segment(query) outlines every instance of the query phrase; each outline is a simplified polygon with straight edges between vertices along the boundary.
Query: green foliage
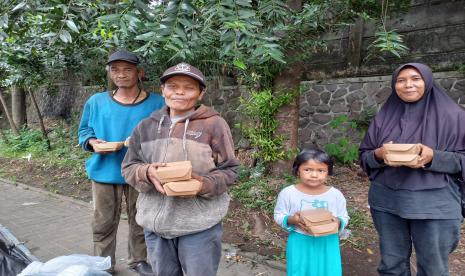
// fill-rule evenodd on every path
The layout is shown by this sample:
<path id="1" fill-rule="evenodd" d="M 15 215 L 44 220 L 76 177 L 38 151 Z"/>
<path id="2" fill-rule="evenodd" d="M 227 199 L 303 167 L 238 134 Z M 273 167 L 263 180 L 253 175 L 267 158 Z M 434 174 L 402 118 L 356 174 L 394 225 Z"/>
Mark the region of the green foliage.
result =
<path id="1" fill-rule="evenodd" d="M 264 211 L 268 214 L 272 216 L 276 202 L 277 195 L 281 189 L 290 184 L 286 182 L 284 183 L 277 183 L 275 179 L 258 176 L 256 177 L 250 177 L 246 179 L 238 180 L 236 185 L 232 186 L 231 193 L 232 197 L 242 203 L 245 207 L 251 209 Z M 250 174 L 253 175 L 253 172 Z"/>
<path id="2" fill-rule="evenodd" d="M 52 150 L 48 151 L 46 141 L 44 140 L 40 130 L 23 128 L 17 137 L 9 131 L 3 131 L 0 143 L 0 155 L 6 157 L 15 158 L 34 159 L 38 160 L 47 166 L 65 168 L 73 171 L 74 175 L 84 178 L 86 178 L 83 164 L 88 155 L 79 146 L 75 145 L 75 126 L 57 125 L 53 129 L 49 134 L 52 144 Z"/>
<path id="3" fill-rule="evenodd" d="M 237 124 L 236 127 L 240 128 L 244 134 L 250 141 L 252 146 L 256 148 L 254 155 L 254 157 L 267 162 L 271 162 L 288 158 L 287 157 L 288 153 L 283 147 L 284 136 L 276 135 L 276 131 L 278 126 L 278 122 L 275 116 L 280 108 L 290 102 L 294 98 L 294 93 L 290 92 L 285 92 L 279 95 L 273 95 L 271 89 L 259 91 L 251 91 L 250 97 L 247 99 L 241 98 L 241 104 L 244 109 L 244 113 L 248 116 L 249 122 Z"/>
<path id="4" fill-rule="evenodd" d="M 11 131 L 4 131 L 2 139 L 0 145 L 0 152 L 4 155 L 14 157 L 19 157 L 28 153 L 29 153 L 35 156 L 39 155 L 47 151 L 47 145 L 45 141 L 40 130 L 30 130 L 23 128 L 20 132 L 19 136 L 14 135 Z"/>
<path id="5" fill-rule="evenodd" d="M 463 73 L 465 73 L 465 63 L 461 64 L 457 66 L 457 71 Z"/>
<path id="6" fill-rule="evenodd" d="M 365 211 L 361 210 L 356 207 L 347 207 L 349 218 L 350 216 L 349 227 L 352 232 L 352 234 L 349 239 L 349 242 L 357 248 L 366 248 L 366 232 L 374 228 L 372 221 L 370 217 Z"/>
<path id="7" fill-rule="evenodd" d="M 202 68 L 206 74 L 230 73 L 244 77 L 256 74 L 263 87 L 271 87 L 273 76 L 288 64 L 310 55 L 325 45 L 319 34 L 350 23 L 359 16 L 366 18 L 386 17 L 386 10 L 397 11 L 411 4 L 408 0 L 375 1 L 358 1 L 332 0 L 302 1 L 302 9 L 295 10 L 288 6 L 288 1 L 270 0 L 253 1 L 249 0 L 202 1 L 193 0 L 151 1 L 134 0 L 116 1 L 55 0 L 51 1 L 37 0 L 0 0 L 0 66 L 7 69 L 9 77 L 1 79 L 5 85 L 24 83 L 34 85 L 62 77 L 66 70 L 73 70 L 90 78 L 95 66 L 102 64 L 110 49 L 125 48 L 136 51 L 145 57 L 150 68 L 149 79 L 159 76 L 162 69 L 180 61 L 190 62 Z M 387 45 L 390 50 L 397 49 Z"/>
<path id="8" fill-rule="evenodd" d="M 253 209 L 258 209 L 266 211 L 268 213 L 272 213 L 275 205 L 277 192 L 275 190 L 271 189 L 268 183 L 265 179 L 252 179 L 250 180 L 236 184 L 231 190 L 232 196 L 248 208 Z"/>
<path id="9" fill-rule="evenodd" d="M 367 47 L 368 53 L 365 59 L 368 60 L 367 61 L 376 57 L 384 61 L 385 60 L 382 54 L 387 53 L 391 54 L 399 58 L 403 55 L 408 54 L 409 48 L 405 45 L 401 35 L 400 35 L 394 30 L 386 31 L 382 26 L 375 34 L 375 40 Z"/>
<path id="10" fill-rule="evenodd" d="M 330 143 L 325 145 L 325 149 L 328 154 L 336 158 L 336 160 L 344 164 L 351 164 L 355 162 L 358 158 L 358 144 L 353 143 L 348 135 L 349 131 L 357 129 L 357 123 L 349 119 L 347 115 L 342 115 L 333 119 L 330 123 L 331 128 L 336 129 L 341 133 L 341 136 L 338 138 L 337 143 Z"/>
<path id="11" fill-rule="evenodd" d="M 375 38 L 373 42 L 367 47 L 368 53 L 364 60 L 368 61 L 376 57 L 384 61 L 385 61 L 383 55 L 393 55 L 399 59 L 401 55 L 405 55 L 409 52 L 409 48 L 404 43 L 402 36 L 393 29 L 388 31 L 386 25 L 386 21 L 389 16 L 388 11 L 393 12 L 406 11 L 410 4 L 409 1 L 396 1 L 382 0 L 381 3 L 376 3 L 375 0 L 365 1 L 370 5 L 374 5 L 371 10 L 379 9 L 380 14 L 379 19 L 379 27 L 374 36 Z"/>
<path id="12" fill-rule="evenodd" d="M 342 0 L 304 1 L 301 9 L 295 10 L 289 7 L 286 1 L 273 0 L 259 1 L 246 0 L 200 1 L 179 0 L 169 1 L 154 1 L 149 4 L 132 0 L 119 2 L 105 15 L 98 18 L 99 25 L 93 33 L 113 47 L 129 46 L 146 57 L 158 68 L 164 68 L 180 61 L 186 61 L 196 65 L 208 74 L 229 73 L 242 78 L 247 78 L 255 74 L 255 79 L 260 81 L 260 87 L 269 88 L 272 84 L 273 76 L 289 64 L 310 55 L 320 48 L 325 47 L 320 36 L 323 32 L 348 24 L 361 15 L 372 18 L 378 16 L 381 6 L 378 1 L 346 1 Z M 399 3 L 406 3 L 407 0 L 389 1 L 390 10 L 398 10 Z"/>
<path id="13" fill-rule="evenodd" d="M 77 72 L 82 76 L 89 77 L 86 69 L 98 66 L 102 69 L 103 59 L 107 56 L 106 41 L 101 37 L 94 35 L 93 30 L 97 28 L 98 17 L 109 12 L 117 12 L 116 6 L 108 5 L 103 1 L 92 1 L 76 0 L 72 1 L 62 0 L 45 1 L 41 0 L 23 1 L 13 0 L 15 1 L 0 1 L 0 66 L 9 73 L 6 77 L 1 76 L 0 85 L 4 86 L 17 85 L 31 87 L 64 79 L 69 71 Z"/>
<path id="14" fill-rule="evenodd" d="M 284 180 L 280 179 L 279 180 L 269 177 L 263 177 L 265 168 L 262 163 L 251 169 L 243 166 L 240 166 L 238 176 L 236 183 L 231 189 L 231 193 L 232 197 L 242 203 L 247 208 L 255 210 L 265 211 L 268 214 L 272 216 L 278 193 L 286 186 L 297 183 L 295 177 L 289 175 L 285 175 Z"/>
<path id="15" fill-rule="evenodd" d="M 377 111 L 376 107 L 371 107 L 373 108 L 367 108 L 363 110 L 362 111 L 358 117 L 351 120 L 355 123 L 354 125 L 356 129 L 360 132 L 360 137 L 363 137 L 367 131 L 371 122 L 376 115 Z"/>

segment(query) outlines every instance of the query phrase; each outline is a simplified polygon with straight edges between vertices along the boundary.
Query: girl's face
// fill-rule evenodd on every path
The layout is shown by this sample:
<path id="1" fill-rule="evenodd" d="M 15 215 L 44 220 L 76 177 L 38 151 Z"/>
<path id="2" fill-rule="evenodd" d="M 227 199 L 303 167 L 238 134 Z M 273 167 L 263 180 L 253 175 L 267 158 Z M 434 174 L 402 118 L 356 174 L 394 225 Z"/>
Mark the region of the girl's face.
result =
<path id="1" fill-rule="evenodd" d="M 309 160 L 301 164 L 298 170 L 298 176 L 300 179 L 302 184 L 306 186 L 314 188 L 325 184 L 325 182 L 328 176 L 328 166 L 324 163 L 314 160 Z"/>

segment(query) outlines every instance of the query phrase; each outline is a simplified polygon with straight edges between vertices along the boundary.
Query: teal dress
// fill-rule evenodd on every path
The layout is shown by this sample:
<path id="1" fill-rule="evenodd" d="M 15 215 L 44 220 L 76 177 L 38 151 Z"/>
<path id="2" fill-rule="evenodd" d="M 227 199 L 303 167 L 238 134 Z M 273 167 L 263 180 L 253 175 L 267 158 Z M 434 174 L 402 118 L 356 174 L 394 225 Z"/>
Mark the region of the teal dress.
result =
<path id="1" fill-rule="evenodd" d="M 297 212 L 307 209 L 322 208 L 326 209 L 340 220 L 340 232 L 347 225 L 349 218 L 346 208 L 346 200 L 340 191 L 333 187 L 323 194 L 317 195 L 311 195 L 305 194 L 299 191 L 293 186 L 288 186 L 279 194 L 274 214 L 275 221 L 289 232 L 286 251 L 287 263 L 287 275 L 292 276 L 342 276 L 342 265 L 339 238 L 338 234 L 317 237 L 309 235 L 303 230 L 287 224 L 288 218 Z"/>
<path id="2" fill-rule="evenodd" d="M 286 251 L 287 261 L 287 275 L 292 276 L 338 276 L 342 275 L 341 253 L 340 254 L 339 238 L 338 234 L 334 234 L 320 237 L 316 237 L 307 235 L 291 230 L 288 238 Z"/>

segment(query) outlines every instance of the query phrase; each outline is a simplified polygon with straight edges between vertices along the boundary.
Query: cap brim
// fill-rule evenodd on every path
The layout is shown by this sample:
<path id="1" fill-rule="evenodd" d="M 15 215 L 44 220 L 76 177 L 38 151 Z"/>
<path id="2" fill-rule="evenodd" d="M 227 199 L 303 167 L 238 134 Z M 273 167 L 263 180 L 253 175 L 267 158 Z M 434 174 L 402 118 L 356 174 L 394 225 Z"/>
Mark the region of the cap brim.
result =
<path id="1" fill-rule="evenodd" d="M 132 60 L 131 60 L 120 58 L 116 59 L 115 59 L 107 62 L 107 66 L 108 65 L 113 62 L 118 61 L 123 61 L 137 65 L 138 63 L 139 65 L 139 62 Z"/>
<path id="2" fill-rule="evenodd" d="M 192 78 L 199 82 L 203 87 L 206 87 L 206 85 L 203 79 L 198 75 L 191 72 L 171 72 L 173 73 L 166 74 L 166 75 L 161 77 L 160 80 L 161 83 L 163 83 L 168 79 L 174 76 L 179 75 L 187 76 Z"/>

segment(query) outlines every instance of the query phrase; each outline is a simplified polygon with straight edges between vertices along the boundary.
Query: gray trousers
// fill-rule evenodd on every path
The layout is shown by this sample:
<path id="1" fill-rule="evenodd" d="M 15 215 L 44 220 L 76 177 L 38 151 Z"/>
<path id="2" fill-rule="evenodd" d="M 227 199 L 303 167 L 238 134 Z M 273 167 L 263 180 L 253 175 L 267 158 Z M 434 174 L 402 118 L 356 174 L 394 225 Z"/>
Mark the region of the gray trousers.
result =
<path id="1" fill-rule="evenodd" d="M 136 204 L 138 193 L 135 189 L 128 185 L 116 185 L 99 183 L 92 181 L 93 202 L 94 208 L 92 224 L 94 251 L 94 256 L 110 256 L 113 269 L 116 261 L 115 256 L 117 231 L 120 220 L 122 198 L 124 193 L 125 198 L 126 208 L 128 216 L 129 231 L 128 244 L 128 266 L 133 267 L 139 262 L 146 261 L 147 253 L 144 237 L 143 228 L 138 225 L 135 220 L 136 210 Z"/>
<path id="2" fill-rule="evenodd" d="M 189 276 L 216 276 L 221 254 L 222 225 L 220 223 L 208 229 L 198 233 L 183 236 L 171 239 L 165 239 L 150 231 L 145 230 L 145 236 L 149 258 L 155 276 L 183 276 L 183 272 Z"/>
<path id="3" fill-rule="evenodd" d="M 448 259 L 449 254 L 453 252 L 458 244 L 460 236 L 460 230 L 462 219 L 405 219 L 392 214 L 371 209 L 373 221 L 379 236 L 381 259 L 378 269 L 379 275 L 388 275 L 411 276 L 410 263 L 410 259 L 412 251 L 412 244 L 415 249 L 417 264 L 417 276 L 449 276 Z"/>

